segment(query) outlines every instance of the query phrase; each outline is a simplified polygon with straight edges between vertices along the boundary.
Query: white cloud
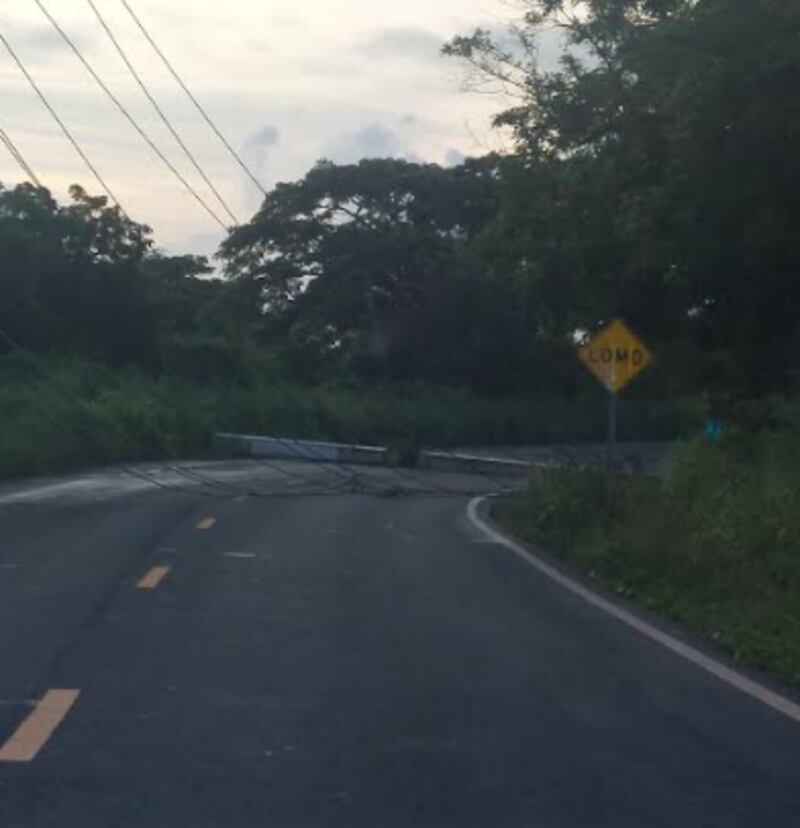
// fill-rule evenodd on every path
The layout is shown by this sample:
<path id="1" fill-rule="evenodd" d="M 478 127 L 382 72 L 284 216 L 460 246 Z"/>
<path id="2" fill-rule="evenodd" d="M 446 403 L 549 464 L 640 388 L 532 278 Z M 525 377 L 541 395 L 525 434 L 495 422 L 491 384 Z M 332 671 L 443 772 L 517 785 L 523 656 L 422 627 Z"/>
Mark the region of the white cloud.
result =
<path id="1" fill-rule="evenodd" d="M 277 128 L 270 125 L 266 125 L 252 136 L 248 141 L 248 145 L 255 148 L 266 147 L 273 147 L 279 143 L 279 132 Z"/>
<path id="2" fill-rule="evenodd" d="M 19 26 L 15 34 L 14 47 L 25 54 L 26 61 L 34 65 L 44 63 L 51 63 L 69 58 L 72 54 L 70 48 L 53 27 L 46 23 L 42 25 Z M 96 49 L 96 39 L 77 32 L 71 38 L 77 47 L 86 55 L 91 55 Z"/>

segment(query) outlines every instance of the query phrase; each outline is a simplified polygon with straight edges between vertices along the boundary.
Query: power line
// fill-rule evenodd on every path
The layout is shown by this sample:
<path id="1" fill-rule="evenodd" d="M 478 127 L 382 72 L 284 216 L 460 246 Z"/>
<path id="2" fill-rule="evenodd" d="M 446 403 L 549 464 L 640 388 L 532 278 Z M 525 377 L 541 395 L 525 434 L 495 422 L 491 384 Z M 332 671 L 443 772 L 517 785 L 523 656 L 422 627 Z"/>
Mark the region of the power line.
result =
<path id="1" fill-rule="evenodd" d="M 145 84 L 140 75 L 132 63 L 115 35 L 97 7 L 93 0 L 87 0 L 88 4 L 106 33 L 134 79 L 182 150 L 235 225 L 240 223 L 218 190 L 202 168 L 197 160 Z"/>
<path id="2" fill-rule="evenodd" d="M 125 464 L 116 464 L 119 469 L 130 476 L 144 481 L 161 489 L 191 494 L 196 496 L 213 498 L 215 496 L 204 492 L 199 492 L 169 485 L 152 477 L 145 472 L 133 468 Z M 35 361 L 35 357 L 16 343 L 16 341 L 0 326 L 0 337 L 16 352 L 29 359 L 45 380 L 60 396 L 69 399 L 49 376 L 41 370 Z M 63 423 L 54 415 L 50 408 L 42 406 L 41 410 L 46 419 L 58 427 L 63 427 Z M 90 436 L 79 424 L 77 430 L 78 435 L 87 445 L 91 450 L 96 446 Z"/>
<path id="3" fill-rule="evenodd" d="M 229 228 L 225 224 L 173 164 L 169 160 L 153 141 L 102 79 L 81 52 L 69 36 L 53 17 L 44 5 L 42 0 L 33 0 L 54 28 L 80 61 L 101 89 L 114 104 L 140 136 L 192 196 L 206 211 L 222 229 L 227 232 Z"/>
<path id="4" fill-rule="evenodd" d="M 292 497 L 295 493 L 290 491 L 279 493 L 245 489 L 217 478 L 184 468 L 168 459 L 162 459 L 157 465 L 182 477 L 231 496 L 273 497 L 281 494 Z M 0 338 L 15 352 L 28 361 L 49 387 L 60 397 L 76 407 L 78 411 L 85 412 L 89 409 L 86 402 L 69 390 L 65 388 L 45 369 L 41 367 L 37 356 L 17 342 L 4 328 L 0 325 Z M 161 489 L 212 498 L 223 496 L 187 488 L 157 479 L 144 471 L 123 463 L 115 463 L 116 467 L 128 475 L 147 482 Z M 276 464 L 262 461 L 258 465 L 263 465 L 303 484 L 317 484 L 313 479 L 299 473 L 284 469 Z M 333 487 L 321 489 L 298 490 L 296 494 L 311 495 L 335 494 L 338 490 Z M 90 449 L 96 447 L 92 435 L 78 424 L 78 433 Z M 113 423 L 113 427 L 120 436 L 127 439 L 131 436 L 118 423 Z M 43 408 L 46 417 L 57 426 L 62 426 L 50 411 Z M 107 462 L 107 458 L 100 457 L 101 462 Z"/>
<path id="5" fill-rule="evenodd" d="M 11 156 L 15 159 L 26 175 L 37 187 L 41 185 L 32 169 L 25 160 L 21 153 L 16 147 L 8 134 L 0 126 L 0 140 L 7 148 Z"/>
<path id="6" fill-rule="evenodd" d="M 354 486 L 353 490 L 375 495 L 392 494 L 392 489 L 384 487 L 371 488 L 358 472 L 340 463 L 333 464 L 352 473 L 352 477 L 335 474 L 339 478 L 338 485 L 319 483 L 306 475 L 286 469 L 265 459 L 259 459 L 257 463 L 301 484 L 322 487 L 277 492 L 245 488 L 209 475 L 183 467 L 156 450 L 162 459 L 156 461 L 156 465 L 181 477 L 210 488 L 211 492 L 194 490 L 158 479 L 144 470 L 122 463 L 114 463 L 116 467 L 129 476 L 139 479 L 161 489 L 200 497 L 217 498 L 224 496 L 279 497 L 338 495 L 342 493 L 343 484 L 350 482 Z M 27 360 L 50 388 L 60 397 L 77 408 L 78 412 L 88 412 L 88 406 L 85 401 L 63 386 L 41 365 L 38 357 L 20 344 L 0 324 L 0 338 L 15 352 Z M 434 485 L 425 489 L 423 483 L 412 475 L 396 469 L 388 469 L 392 473 L 414 482 L 417 488 L 403 493 L 461 497 L 470 494 L 484 494 L 484 491 L 462 491 Z M 97 447 L 91 433 L 78 423 L 78 435 L 91 451 Z M 43 406 L 41 411 L 49 421 L 60 428 L 64 425 L 51 411 Z M 127 440 L 131 435 L 117 423 L 111 423 L 114 430 Z M 307 456 L 299 455 L 300 449 L 295 446 L 299 459 L 309 460 Z M 286 445 L 291 445 L 291 441 L 278 440 Z M 100 462 L 108 462 L 108 458 L 101 457 Z"/>
<path id="7" fill-rule="evenodd" d="M 181 466 L 153 445 L 143 448 L 153 450 L 158 458 L 155 463 L 158 467 L 202 486 L 210 488 L 211 492 L 194 490 L 158 479 L 142 469 L 118 462 L 113 464 L 127 475 L 146 482 L 160 489 L 211 498 L 229 496 L 271 497 L 316 496 L 340 494 L 348 483 L 353 485 L 353 491 L 360 491 L 366 494 L 391 494 L 392 490 L 384 487 L 370 488 L 367 479 L 351 468 L 340 463 L 333 464 L 335 468 L 347 470 L 351 475 L 345 475 L 323 466 L 335 479 L 328 484 L 296 471 L 290 470 L 263 458 L 257 459 L 257 465 L 268 468 L 293 481 L 309 488 L 276 492 L 242 487 L 230 482 Z M 17 342 L 11 334 L 0 325 L 0 339 L 30 364 L 50 389 L 80 412 L 87 413 L 89 409 L 86 401 L 54 379 L 48 370 L 41 366 L 39 357 Z M 466 493 L 436 486 L 426 490 L 418 479 L 405 475 L 419 487 L 409 493 L 462 496 Z M 308 461 L 308 454 L 317 455 L 321 461 L 324 456 L 306 447 L 307 454 L 289 440 L 277 439 L 292 449 L 299 459 Z M 93 435 L 79 423 L 76 430 L 91 452 L 97 448 Z M 59 428 L 63 428 L 63 423 L 48 409 L 43 406 L 41 411 L 49 421 Z M 123 438 L 130 439 L 131 435 L 115 421 L 110 426 Z M 109 458 L 100 456 L 100 462 L 109 462 Z M 388 470 L 397 474 L 398 470 Z"/>
<path id="8" fill-rule="evenodd" d="M 42 188 L 42 184 L 35 173 L 15 145 L 10 137 L 1 126 L 0 128 L 0 140 L 5 145 L 12 157 L 16 160 L 31 182 L 35 184 L 37 187 Z"/>
<path id="9" fill-rule="evenodd" d="M 4 35 L 0 32 L 0 40 L 25 77 L 27 81 L 51 116 L 56 122 L 65 136 L 79 155 L 110 200 L 125 214 L 124 210 L 115 196 L 73 135 L 50 103 Z"/>
<path id="10" fill-rule="evenodd" d="M 266 196 L 268 192 L 248 166 L 227 140 L 205 109 L 195 97 L 172 64 L 162 51 L 154 39 L 126 0 L 121 0 L 121 2 L 153 49 L 176 81 L 208 125 L 230 154 L 258 189 Z"/>

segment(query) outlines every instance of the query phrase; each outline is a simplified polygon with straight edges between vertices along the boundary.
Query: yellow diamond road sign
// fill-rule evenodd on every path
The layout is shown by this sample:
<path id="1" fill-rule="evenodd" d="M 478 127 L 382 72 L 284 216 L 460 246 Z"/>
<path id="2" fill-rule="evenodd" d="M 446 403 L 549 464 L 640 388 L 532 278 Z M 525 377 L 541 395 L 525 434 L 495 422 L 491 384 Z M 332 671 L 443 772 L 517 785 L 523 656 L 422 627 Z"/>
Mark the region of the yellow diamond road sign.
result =
<path id="1" fill-rule="evenodd" d="M 621 320 L 617 320 L 594 336 L 592 340 L 579 350 L 579 357 L 584 364 L 610 393 L 617 394 L 651 364 L 653 357 L 646 347 Z"/>

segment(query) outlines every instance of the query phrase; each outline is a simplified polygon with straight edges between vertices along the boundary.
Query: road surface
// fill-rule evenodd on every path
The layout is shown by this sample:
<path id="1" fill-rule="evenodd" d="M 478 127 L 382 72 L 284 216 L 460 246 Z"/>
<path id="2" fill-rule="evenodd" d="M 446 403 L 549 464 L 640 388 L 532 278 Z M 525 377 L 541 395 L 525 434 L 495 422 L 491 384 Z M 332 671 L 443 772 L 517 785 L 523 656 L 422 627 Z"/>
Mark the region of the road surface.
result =
<path id="1" fill-rule="evenodd" d="M 0 488 L 0 827 L 5 828 L 285 828 L 340 826 L 350 828 L 505 828 L 672 828 L 800 826 L 800 724 L 666 649 L 553 582 L 480 532 L 465 516 L 470 496 L 495 485 L 487 479 L 416 473 L 417 482 L 376 469 L 357 477 L 297 464 L 281 464 L 290 474 L 255 464 L 205 464 L 177 470 L 147 467 Z"/>

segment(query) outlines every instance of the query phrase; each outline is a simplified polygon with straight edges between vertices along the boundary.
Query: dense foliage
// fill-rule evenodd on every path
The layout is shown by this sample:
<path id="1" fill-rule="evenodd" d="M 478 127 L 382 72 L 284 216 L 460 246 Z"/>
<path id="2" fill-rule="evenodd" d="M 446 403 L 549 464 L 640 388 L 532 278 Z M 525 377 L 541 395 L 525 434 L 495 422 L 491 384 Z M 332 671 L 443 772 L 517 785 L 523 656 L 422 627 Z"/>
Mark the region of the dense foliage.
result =
<path id="1" fill-rule="evenodd" d="M 796 351 L 800 313 L 800 161 L 795 145 L 800 129 L 800 4 L 778 0 L 522 0 L 522 15 L 507 32 L 456 37 L 444 50 L 470 67 L 469 78 L 511 98 L 495 121 L 513 137 L 514 150 L 450 167 L 379 158 L 341 167 L 322 161 L 301 181 L 276 186 L 251 221 L 233 230 L 220 249 L 217 273 L 204 257 L 165 255 L 154 248 L 150 229 L 75 186 L 68 205 L 58 205 L 47 190 L 25 185 L 0 190 L 0 354 L 70 355 L 161 379 L 252 387 L 293 383 L 350 387 L 403 383 L 405 388 L 459 388 L 492 397 L 573 399 L 595 389 L 574 358 L 575 337 L 618 315 L 626 319 L 659 355 L 658 366 L 636 385 L 632 395 L 661 400 L 708 396 L 722 405 L 797 391 Z M 540 47 L 560 32 L 562 53 L 559 64 L 540 63 Z"/>
<path id="2" fill-rule="evenodd" d="M 157 371 L 177 358 L 180 349 L 199 348 L 223 336 L 227 343 L 234 324 L 219 312 L 227 289 L 220 280 L 198 278 L 211 271 L 205 258 L 191 256 L 167 257 L 153 250 L 150 227 L 133 222 L 117 208 L 108 207 L 106 197 L 90 197 L 78 186 L 71 187 L 72 204 L 59 206 L 47 190 L 24 184 L 9 190 L 0 188 L 0 326 L 4 335 L 3 350 L 13 351 L 13 343 L 32 352 L 69 352 L 118 364 L 136 364 Z"/>
<path id="3" fill-rule="evenodd" d="M 515 95 L 514 105 L 498 116 L 497 123 L 511 129 L 518 149 L 511 196 L 495 250 L 507 274 L 517 274 L 540 303 L 550 308 L 560 327 L 592 327 L 601 319 L 620 314 L 645 333 L 672 363 L 676 380 L 687 386 L 735 396 L 753 396 L 794 387 L 800 299 L 799 162 L 795 144 L 800 124 L 800 49 L 800 4 L 780 0 L 526 0 L 526 14 L 509 36 L 499 42 L 484 31 L 455 39 L 446 50 L 470 63 L 481 80 L 498 82 Z M 562 32 L 565 53 L 556 71 L 539 68 L 536 50 L 544 30 Z"/>
<path id="4" fill-rule="evenodd" d="M 244 384 L 220 376 L 199 381 L 171 373 L 156 377 L 150 373 L 77 359 L 9 357 L 0 359 L 0 477 L 43 473 L 136 459 L 163 460 L 214 456 L 216 432 L 257 433 L 388 446 L 394 458 L 413 457 L 421 446 L 538 444 L 593 439 L 603 424 L 602 408 L 594 401 L 487 399 L 466 391 L 421 385 L 394 385 L 380 388 L 348 387 L 338 383 L 312 386 L 291 381 L 277 375 Z M 668 439 L 698 426 L 697 407 L 690 403 L 666 405 L 643 401 L 629 404 L 624 410 L 623 427 L 631 438 Z"/>

